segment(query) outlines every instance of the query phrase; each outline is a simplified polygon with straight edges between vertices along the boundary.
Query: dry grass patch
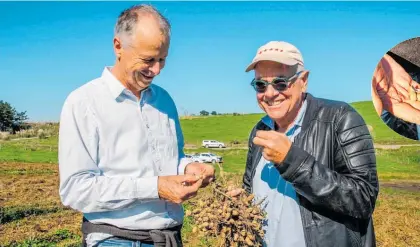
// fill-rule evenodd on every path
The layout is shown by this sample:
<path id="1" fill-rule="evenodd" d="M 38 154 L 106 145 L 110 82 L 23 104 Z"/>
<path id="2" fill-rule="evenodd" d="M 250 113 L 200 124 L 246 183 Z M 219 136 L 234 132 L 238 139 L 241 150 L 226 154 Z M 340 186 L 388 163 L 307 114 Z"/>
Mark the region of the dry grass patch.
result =
<path id="1" fill-rule="evenodd" d="M 52 206 L 61 204 L 58 193 L 58 188 L 59 180 L 58 175 L 0 175 L 0 206 L 4 207 L 19 206 L 31 204 L 46 205 Z"/>
<path id="2" fill-rule="evenodd" d="M 59 182 L 57 165 L 46 164 L 0 163 L 0 171 L 23 169 L 27 171 L 32 171 L 36 173 L 23 175 L 13 174 L 0 174 L 0 205 L 4 216 L 16 218 L 5 221 L 7 223 L 0 225 L 0 246 L 35 246 L 43 241 L 54 243 L 58 246 L 76 246 L 81 237 L 80 226 L 83 215 L 73 210 L 66 210 L 61 204 L 58 193 Z M 375 230 L 378 246 L 387 247 L 420 246 L 420 190 L 420 175 L 403 173 L 381 173 L 381 177 L 385 176 L 389 178 L 385 184 L 382 180 L 379 196 L 374 215 Z M 182 232 L 185 247 L 214 246 L 221 237 L 205 237 L 193 232 L 195 226 L 194 217 L 185 217 L 184 227 Z M 200 191 L 197 198 L 185 204 L 185 209 L 192 211 L 198 207 L 191 202 L 214 196 L 210 187 Z M 237 186 L 241 186 L 242 174 L 227 173 L 226 181 L 230 181 Z M 36 174 L 46 169 L 52 170 L 53 174 Z M 400 179 L 407 177 L 407 181 Z M 222 179 L 219 175 L 217 179 Z"/>
<path id="3" fill-rule="evenodd" d="M 420 180 L 420 174 L 416 173 L 418 174 L 413 173 L 413 174 L 406 173 L 386 172 L 380 172 L 379 174 L 378 172 L 379 181 L 386 182 L 394 182 L 399 183 L 403 180 L 404 181 L 415 181 L 418 183 Z"/>
<path id="4" fill-rule="evenodd" d="M 49 174 L 53 175 L 54 174 L 58 176 L 58 165 L 54 164 L 31 163 L 7 162 L 2 162 L 4 163 L 0 163 L 0 175 L 24 175 L 29 174 L 27 175 L 44 174 Z"/>
<path id="5" fill-rule="evenodd" d="M 411 192 L 406 190 L 386 188 L 382 187 L 380 193 L 376 206 L 374 217 L 374 225 L 377 242 L 379 247 L 409 247 L 420 246 L 420 202 L 420 192 Z"/>
<path id="6" fill-rule="evenodd" d="M 48 239 L 52 233 L 59 231 L 66 228 L 71 234 L 81 236 L 80 227 L 82 216 L 81 214 L 72 210 L 63 211 L 46 215 L 30 216 L 21 220 L 8 223 L 3 225 L 0 229 L 0 246 L 12 246 L 12 245 L 26 240 L 41 239 Z"/>

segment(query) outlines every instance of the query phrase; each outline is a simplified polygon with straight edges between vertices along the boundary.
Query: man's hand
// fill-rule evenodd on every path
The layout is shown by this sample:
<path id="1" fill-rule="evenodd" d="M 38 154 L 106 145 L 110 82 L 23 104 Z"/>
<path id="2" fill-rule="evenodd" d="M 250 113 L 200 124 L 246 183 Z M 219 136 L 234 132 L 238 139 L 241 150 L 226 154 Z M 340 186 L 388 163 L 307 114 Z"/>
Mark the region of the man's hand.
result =
<path id="1" fill-rule="evenodd" d="M 188 164 L 185 169 L 185 174 L 188 174 L 200 176 L 203 180 L 202 187 L 206 186 L 215 179 L 215 170 L 213 166 L 211 165 L 204 164 L 202 163 L 194 162 L 189 164 Z"/>
<path id="2" fill-rule="evenodd" d="M 391 87 L 396 90 L 399 95 L 404 99 L 409 99 L 409 91 L 412 85 L 413 85 L 413 81 L 410 75 L 405 71 L 403 67 L 396 62 L 391 56 L 385 54 L 383 58 L 381 59 L 380 64 L 380 68 L 383 72 L 387 83 L 389 87 Z"/>
<path id="3" fill-rule="evenodd" d="M 162 199 L 179 204 L 195 196 L 198 190 L 202 185 L 203 180 L 198 176 L 187 174 L 186 175 L 164 176 L 158 176 L 158 189 L 159 197 Z"/>
<path id="4" fill-rule="evenodd" d="M 389 55 L 385 55 L 380 62 L 375 70 L 372 82 L 372 97 L 375 108 L 378 114 L 381 115 L 383 110 L 386 110 L 395 116 L 409 122 L 420 124 L 420 103 L 413 96 L 414 89 L 418 90 L 420 87 L 417 83 L 413 81 L 409 74 L 391 57 Z"/>
<path id="5" fill-rule="evenodd" d="M 283 134 L 279 133 L 275 131 L 257 131 L 255 136 L 253 140 L 253 143 L 262 147 L 263 147 L 263 151 L 262 156 L 267 160 L 279 164 L 284 160 L 287 154 L 290 149 L 292 144 L 290 140 Z"/>

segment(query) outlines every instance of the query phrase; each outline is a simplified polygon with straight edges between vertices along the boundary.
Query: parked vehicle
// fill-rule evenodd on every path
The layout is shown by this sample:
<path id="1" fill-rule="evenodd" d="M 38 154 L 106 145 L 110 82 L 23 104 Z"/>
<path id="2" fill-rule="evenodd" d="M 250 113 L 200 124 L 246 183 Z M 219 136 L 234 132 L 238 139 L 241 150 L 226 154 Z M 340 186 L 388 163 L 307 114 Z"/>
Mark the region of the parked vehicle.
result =
<path id="1" fill-rule="evenodd" d="M 202 147 L 210 148 L 211 147 L 225 148 L 226 147 L 224 143 L 222 142 L 221 142 L 214 140 L 203 140 L 202 143 Z"/>
<path id="2" fill-rule="evenodd" d="M 222 157 L 211 153 L 200 153 L 198 157 L 201 161 L 201 162 L 208 163 L 222 163 Z"/>
<path id="3" fill-rule="evenodd" d="M 223 158 L 212 153 L 200 153 L 198 154 L 193 154 L 195 155 L 187 154 L 186 153 L 186 157 L 191 159 L 195 162 L 208 163 L 214 163 L 212 164 L 219 163 L 223 163 Z"/>
<path id="4" fill-rule="evenodd" d="M 203 162 L 199 157 L 199 155 L 197 154 L 192 155 L 190 154 L 185 154 L 185 157 L 188 158 L 192 159 L 194 163 L 195 162 Z"/>
<path id="5" fill-rule="evenodd" d="M 208 153 L 212 158 L 212 164 L 214 159 L 217 163 L 223 163 L 223 159 L 222 156 L 219 156 L 212 153 Z"/>

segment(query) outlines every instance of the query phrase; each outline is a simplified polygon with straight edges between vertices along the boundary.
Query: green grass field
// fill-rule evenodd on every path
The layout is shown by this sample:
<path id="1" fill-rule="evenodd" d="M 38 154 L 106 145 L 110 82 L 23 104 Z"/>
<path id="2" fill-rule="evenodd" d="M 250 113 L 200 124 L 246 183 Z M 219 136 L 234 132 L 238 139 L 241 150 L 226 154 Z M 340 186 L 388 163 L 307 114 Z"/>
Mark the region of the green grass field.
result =
<path id="1" fill-rule="evenodd" d="M 80 228 L 81 214 L 70 209 L 62 206 L 58 194 L 58 168 L 57 164 L 58 140 L 57 134 L 47 139 L 25 139 L 5 141 L 0 141 L 0 246 L 79 246 L 80 240 Z M 377 240 L 378 246 L 420 246 L 420 203 L 420 147 L 402 147 L 396 150 L 390 149 L 376 149 L 377 159 L 377 168 L 381 186 L 374 217 Z M 210 151 L 222 156 L 224 160 L 223 169 L 239 186 L 244 169 L 247 152 L 246 147 L 249 133 L 256 122 L 260 120 L 263 114 L 251 114 L 237 116 L 229 115 L 205 117 L 183 118 L 181 122 L 186 142 L 186 153 L 206 152 Z M 378 117 L 371 102 L 360 102 L 352 104 L 355 108 L 364 118 L 368 125 L 373 127 L 372 133 L 375 143 L 384 144 L 417 144 L 417 142 L 401 137 L 388 128 Z M 193 226 L 191 219 L 187 217 L 184 224 L 183 237 L 186 247 L 211 246 L 214 240 L 190 234 Z M 229 144 L 233 141 L 240 141 L 239 145 L 225 149 L 205 149 L 199 147 L 203 139 L 215 139 Z M 203 195 L 210 192 L 203 189 L 198 195 Z M 185 208 L 191 207 L 190 203 L 186 203 Z"/>
<path id="2" fill-rule="evenodd" d="M 239 146 L 246 146 L 248 141 L 249 134 L 253 127 L 264 115 L 262 114 L 250 114 L 236 116 L 228 115 L 186 118 L 181 119 L 181 125 L 183 130 L 186 146 L 191 145 L 199 147 L 203 139 L 213 139 L 224 142 L 228 145 L 233 141 L 239 141 Z M 15 141 L 0 142 L 0 161 L 17 161 L 28 162 L 57 163 L 58 139 L 56 135 L 46 139 L 26 139 Z M 368 101 L 352 103 L 352 105 L 363 117 L 368 125 L 373 127 L 372 135 L 376 144 L 420 144 L 419 142 L 402 137 L 387 127 L 376 114 L 372 102 Z"/>
<path id="3" fill-rule="evenodd" d="M 198 146 L 200 146 L 203 139 L 213 139 L 224 142 L 227 144 L 235 140 L 239 141 L 242 144 L 247 144 L 249 133 L 257 122 L 265 115 L 263 114 L 249 114 L 236 116 L 231 115 L 202 117 L 196 117 L 189 119 L 182 119 L 181 123 L 185 138 L 186 143 Z M 371 101 L 355 102 L 351 104 L 362 116 L 367 124 L 373 127 L 372 135 L 376 144 L 418 144 L 418 142 L 401 136 L 387 127 L 382 121 L 375 111 Z"/>
<path id="4" fill-rule="evenodd" d="M 414 140 L 409 139 L 401 136 L 389 128 L 380 118 L 377 114 L 371 101 L 365 101 L 361 102 L 356 102 L 351 104 L 362 116 L 367 124 L 373 127 L 373 131 L 372 135 L 374 139 L 375 143 L 382 144 L 419 144 L 419 142 Z"/>

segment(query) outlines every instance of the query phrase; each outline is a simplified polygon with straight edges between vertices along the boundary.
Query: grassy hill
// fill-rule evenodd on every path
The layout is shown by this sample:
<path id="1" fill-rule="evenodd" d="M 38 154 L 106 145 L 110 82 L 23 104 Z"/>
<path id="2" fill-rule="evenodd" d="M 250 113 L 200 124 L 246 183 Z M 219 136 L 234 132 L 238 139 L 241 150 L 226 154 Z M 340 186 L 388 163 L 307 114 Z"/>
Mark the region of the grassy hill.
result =
<path id="1" fill-rule="evenodd" d="M 183 130 L 186 144 L 200 145 L 203 139 L 213 139 L 224 142 L 228 144 L 232 141 L 237 140 L 242 144 L 246 144 L 250 132 L 253 127 L 264 115 L 262 114 L 250 114 L 235 116 L 231 115 L 199 117 L 181 119 L 181 125 Z M 369 125 L 373 128 L 372 135 L 376 143 L 385 144 L 399 144 L 418 143 L 418 142 L 400 136 L 385 125 L 375 111 L 371 101 L 364 101 L 362 102 L 356 102 L 351 104 L 363 117 L 368 125 Z"/>
<path id="2" fill-rule="evenodd" d="M 226 115 L 203 117 L 187 118 L 181 119 L 181 125 L 183 130 L 185 142 L 189 144 L 197 145 L 201 145 L 202 140 L 208 139 L 212 140 L 213 139 L 224 142 L 225 144 L 229 144 L 230 142 L 235 140 L 240 142 L 240 144 L 247 144 L 249 134 L 255 124 L 262 118 L 263 114 L 248 114 L 246 115 Z"/>

